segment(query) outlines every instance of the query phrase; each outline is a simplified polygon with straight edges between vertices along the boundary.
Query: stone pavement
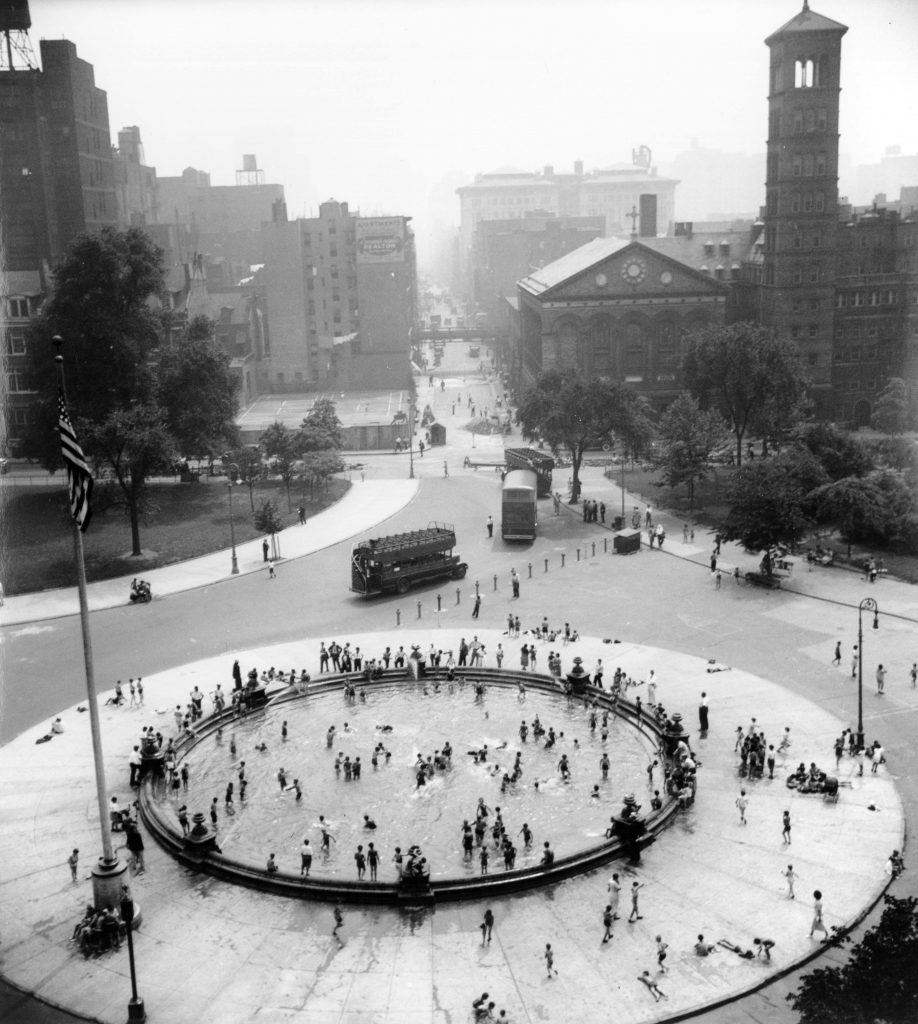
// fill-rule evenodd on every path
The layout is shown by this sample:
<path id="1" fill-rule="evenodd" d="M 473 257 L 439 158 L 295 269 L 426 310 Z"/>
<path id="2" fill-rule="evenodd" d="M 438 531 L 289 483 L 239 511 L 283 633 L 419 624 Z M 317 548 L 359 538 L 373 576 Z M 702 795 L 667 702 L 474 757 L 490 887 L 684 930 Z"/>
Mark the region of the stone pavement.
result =
<path id="1" fill-rule="evenodd" d="M 352 481 L 351 486 L 339 502 L 308 520 L 305 526 L 292 526 L 277 535 L 281 557 L 278 561 L 278 572 L 283 562 L 308 555 L 376 527 L 410 503 L 417 494 L 418 480 L 386 480 Z M 142 577 L 150 582 L 155 599 L 231 578 L 231 551 L 227 549 L 193 559 L 146 571 Z M 79 613 L 77 590 L 71 587 L 7 597 L 0 611 L 0 627 L 38 621 Z M 132 574 L 91 584 L 87 588 L 90 612 L 127 604 Z M 239 574 L 247 574 L 266 571 L 261 537 L 236 546 Z"/>
<path id="2" fill-rule="evenodd" d="M 135 940 L 140 992 L 151 1015 L 174 1024 L 206 1020 L 437 1024 L 466 1019 L 472 999 L 487 990 L 513 1021 L 564 1021 L 606 1022 L 613 1004 L 617 1021 L 655 1021 L 734 998 L 817 951 L 820 944 L 809 938 L 813 889 L 823 890 L 827 925 L 851 924 L 885 886 L 884 862 L 903 837 L 903 810 L 887 772 L 857 777 L 853 760 L 842 761 L 839 803 L 787 790 L 784 764 L 774 779 L 749 782 L 748 826 L 739 824 L 734 730 L 755 715 L 771 742 L 792 724 L 791 763 L 816 761 L 829 770 L 828 752 L 842 725 L 832 714 L 763 678 L 668 650 L 589 638 L 562 650 L 566 670 L 576 653 L 588 668 L 601 656 L 609 674 L 617 664 L 638 680 L 655 670 L 658 697 L 670 710 L 683 709 L 687 727 L 697 729 L 695 708 L 704 689 L 711 707 L 711 732 L 692 741 L 702 763 L 697 803 L 649 849 L 636 870 L 621 864 L 538 892 L 495 901 L 495 941 L 483 947 L 478 926 L 485 906 L 474 902 L 415 912 L 346 907 L 342 948 L 332 939 L 330 907 L 237 889 L 181 868 L 148 839 L 146 872 L 132 882 L 144 918 Z M 86 714 L 64 711 L 65 733 L 36 747 L 42 729 L 30 729 L 0 750 L 1 777 L 17 780 L 0 792 L 2 971 L 7 978 L 41 998 L 103 1021 L 122 1022 L 130 990 L 125 950 L 85 962 L 68 940 L 92 887 L 87 880 L 72 886 L 65 859 L 74 845 L 82 851 L 81 877 L 99 843 Z M 232 652 L 145 679 L 146 709 L 101 706 L 107 775 L 111 791 L 128 800 L 126 756 L 144 723 L 171 734 L 175 726 L 167 712 L 197 684 L 208 694 L 217 680 L 229 685 L 232 660 L 238 655 L 244 668 L 273 664 L 317 666 L 319 637 L 259 650 Z M 625 884 L 640 880 L 642 921 L 616 922 L 613 942 L 601 944 L 607 877 L 621 870 Z M 698 932 L 748 948 L 756 935 L 776 940 L 772 963 L 743 960 L 725 949 L 703 960 L 691 950 Z M 404 633 L 413 642 L 456 647 L 460 631 L 421 629 Z M 391 642 L 391 633 L 339 635 L 373 654 Z M 515 665 L 520 642 L 483 628 L 477 632 L 491 652 L 501 641 Z M 646 968 L 657 979 L 668 1000 L 657 1005 L 636 976 Z M 655 935 L 670 944 L 666 975 L 656 974 Z M 796 900 L 788 900 L 781 872 L 791 862 L 799 877 Z M 541 953 L 548 940 L 555 948 L 558 977 L 547 978 Z M 781 813 L 791 810 L 793 846 L 781 842 Z M 283 868 L 295 868 L 296 850 L 277 851 Z M 324 734 L 330 709 L 324 707 L 316 732 Z M 646 780 L 633 787 L 646 802 Z M 587 791 L 594 780 L 574 780 Z"/>

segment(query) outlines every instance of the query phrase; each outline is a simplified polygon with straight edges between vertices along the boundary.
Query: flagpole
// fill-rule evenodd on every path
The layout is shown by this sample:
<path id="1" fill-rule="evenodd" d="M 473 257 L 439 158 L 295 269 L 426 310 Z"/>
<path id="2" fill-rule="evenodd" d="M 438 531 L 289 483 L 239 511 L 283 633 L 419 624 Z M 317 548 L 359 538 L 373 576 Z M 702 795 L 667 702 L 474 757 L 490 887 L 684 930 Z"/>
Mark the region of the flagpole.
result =
<path id="1" fill-rule="evenodd" d="M 76 564 L 87 699 L 90 721 L 99 821 L 102 843 L 102 855 L 92 869 L 93 891 L 93 904 L 97 910 L 107 907 L 119 907 L 122 880 L 127 868 L 126 863 L 119 861 L 113 850 L 105 775 L 97 694 L 95 685 L 82 533 L 78 522 L 72 518 L 75 560 Z M 51 339 L 57 351 L 55 358 L 61 394 L 66 397 L 63 358 L 60 352 L 62 341 L 60 335 Z"/>

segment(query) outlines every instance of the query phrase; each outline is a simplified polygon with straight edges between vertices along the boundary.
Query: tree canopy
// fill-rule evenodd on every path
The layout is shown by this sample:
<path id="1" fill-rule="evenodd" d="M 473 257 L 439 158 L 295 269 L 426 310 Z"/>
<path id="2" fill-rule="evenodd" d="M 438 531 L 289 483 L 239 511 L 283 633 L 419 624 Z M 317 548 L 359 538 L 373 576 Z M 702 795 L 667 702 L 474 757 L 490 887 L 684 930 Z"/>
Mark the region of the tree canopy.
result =
<path id="1" fill-rule="evenodd" d="M 329 450 L 340 450 L 343 446 L 342 424 L 337 415 L 334 403 L 329 399 L 322 398 L 316 401 L 310 411 L 303 420 L 299 429 L 298 447 L 301 452 L 313 452 Z"/>
<path id="2" fill-rule="evenodd" d="M 684 391 L 670 406 L 661 418 L 658 429 L 655 464 L 661 471 L 661 481 L 672 489 L 686 483 L 689 493 L 690 507 L 693 507 L 695 483 L 707 477 L 712 467 L 712 455 L 731 439 L 729 428 L 718 411 L 701 409 L 696 398 Z"/>
<path id="3" fill-rule="evenodd" d="M 866 475 L 873 468 L 873 460 L 864 445 L 853 435 L 834 424 L 826 423 L 805 424 L 797 430 L 794 441 L 795 445 L 810 452 L 820 463 L 831 481 L 836 481 L 848 476 L 860 477 Z"/>
<path id="4" fill-rule="evenodd" d="M 879 529 L 885 516 L 885 503 L 881 491 L 872 480 L 853 477 L 847 477 L 823 485 L 812 491 L 807 500 L 816 521 L 820 523 L 829 523 L 837 527 L 848 544 L 848 556 L 850 557 L 852 543 Z"/>
<path id="5" fill-rule="evenodd" d="M 705 325 L 689 335 L 682 366 L 682 374 L 687 387 L 699 400 L 703 408 L 713 406 L 719 409 L 731 424 L 735 435 L 737 466 L 741 465 L 743 440 L 749 428 L 756 425 L 773 433 L 793 426 L 803 407 L 805 378 L 797 349 L 791 342 L 777 338 L 770 329 L 746 321 L 727 325 Z"/>
<path id="6" fill-rule="evenodd" d="M 799 989 L 786 997 L 799 1015 L 801 1024 L 877 1024 L 883 1022 L 898 1024 L 918 1020 L 918 973 L 914 970 L 918 959 L 918 897 L 898 898 L 887 894 L 883 897 L 885 906 L 879 923 L 868 931 L 860 942 L 854 946 L 846 962 L 837 966 L 821 967 L 803 977 Z M 850 939 L 835 937 L 832 943 L 839 946 L 849 943 Z"/>
<path id="7" fill-rule="evenodd" d="M 617 382 L 585 378 L 574 368 L 561 368 L 544 372 L 522 398 L 517 415 L 525 435 L 544 437 L 555 455 L 564 447 L 570 452 L 572 467 L 572 486 L 571 503 L 578 501 L 581 487 L 579 476 L 584 452 L 601 440 L 614 434 L 627 446 L 649 431 L 649 423 L 636 393 Z"/>
<path id="8" fill-rule="evenodd" d="M 904 379 L 896 377 L 890 379 L 884 389 L 877 398 L 873 411 L 872 426 L 886 434 L 899 435 L 909 429 L 911 417 L 911 405 L 908 385 Z"/>
<path id="9" fill-rule="evenodd" d="M 142 230 L 105 228 L 98 233 L 79 236 L 55 270 L 53 293 L 33 325 L 27 350 L 31 378 L 41 397 L 25 441 L 27 453 L 53 471 L 60 466 L 60 450 L 54 428 L 56 421 L 57 376 L 49 342 L 54 335 L 62 336 L 68 408 L 86 458 L 117 481 L 130 520 L 133 555 L 140 555 L 139 516 L 150 507 L 145 498 L 148 477 L 168 466 L 186 443 L 222 442 L 233 438 L 234 384 L 226 361 L 209 340 L 194 336 L 184 339 L 189 348 L 159 353 L 161 320 L 154 307 L 163 290 L 162 253 Z"/>

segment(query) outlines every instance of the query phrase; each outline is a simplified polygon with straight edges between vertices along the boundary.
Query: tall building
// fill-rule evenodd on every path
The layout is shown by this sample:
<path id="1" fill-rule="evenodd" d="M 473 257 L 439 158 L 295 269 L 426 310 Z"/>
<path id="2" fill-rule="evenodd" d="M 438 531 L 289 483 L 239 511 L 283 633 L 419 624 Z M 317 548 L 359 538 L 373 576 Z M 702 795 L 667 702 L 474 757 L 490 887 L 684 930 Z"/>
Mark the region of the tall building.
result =
<path id="1" fill-rule="evenodd" d="M 4 418 L 0 426 L 0 447 L 4 454 L 18 455 L 35 395 L 26 371 L 26 347 L 29 320 L 36 315 L 48 290 L 51 271 L 78 235 L 118 224 L 106 93 L 95 86 L 93 66 L 77 57 L 76 45 L 66 40 L 41 40 L 41 69 L 35 60 L 28 42 L 29 15 L 26 3 L 6 6 L 0 14 L 0 234 L 5 272 L 0 278 L 0 297 L 4 334 L 2 390 Z"/>
<path id="2" fill-rule="evenodd" d="M 642 146 L 634 155 L 634 162 L 584 173 L 582 161 L 575 161 L 573 173 L 556 173 L 553 166 L 547 164 L 541 172 L 504 171 L 477 175 L 474 182 L 456 189 L 460 199 L 460 271 L 467 297 L 471 297 L 473 282 L 474 232 L 481 221 L 518 219 L 533 211 L 541 211 L 561 217 L 598 217 L 604 220 L 604 236 L 630 229 L 640 217 L 640 234 L 645 237 L 669 233 L 674 217 L 675 180 L 659 176 L 650 164 L 650 150 Z"/>
<path id="3" fill-rule="evenodd" d="M 832 413 L 831 379 L 838 216 L 838 172 L 841 41 L 848 28 L 810 10 L 806 1 L 801 11 L 765 40 L 770 52 L 763 269 L 760 296 L 760 320 L 798 343 L 811 384 L 817 415 L 828 418 Z"/>
<path id="4" fill-rule="evenodd" d="M 158 196 L 156 168 L 146 165 L 143 144 L 138 126 L 123 127 L 118 133 L 118 146 L 113 152 L 117 212 L 119 228 L 144 227 L 158 222 Z"/>
<path id="5" fill-rule="evenodd" d="M 417 307 L 416 254 L 408 217 L 362 218 L 349 210 L 347 203 L 330 200 L 320 205 L 318 217 L 287 221 L 280 218 L 263 227 L 264 266 L 260 276 L 265 286 L 268 349 L 259 369 L 259 391 L 282 392 L 306 391 L 321 387 L 354 388 L 405 387 L 409 376 L 409 338 Z"/>

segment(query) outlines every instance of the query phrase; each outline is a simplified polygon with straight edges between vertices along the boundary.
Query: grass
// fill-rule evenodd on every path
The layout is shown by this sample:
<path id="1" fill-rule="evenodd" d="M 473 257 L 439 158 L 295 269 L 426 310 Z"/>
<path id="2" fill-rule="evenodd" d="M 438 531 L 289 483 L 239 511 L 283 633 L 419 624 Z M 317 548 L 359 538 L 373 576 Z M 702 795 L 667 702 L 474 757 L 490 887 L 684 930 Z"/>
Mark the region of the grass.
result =
<path id="1" fill-rule="evenodd" d="M 196 484 L 159 483 L 149 486 L 149 501 L 156 511 L 141 520 L 140 534 L 143 555 L 132 558 L 130 524 L 123 507 L 106 506 L 104 491 L 93 504 L 93 519 L 83 539 L 87 577 L 90 582 L 149 570 L 230 546 L 229 505 L 224 479 L 203 477 Z M 6 487 L 2 493 L 3 584 L 7 595 L 76 584 L 72 534 L 67 509 L 63 479 L 60 487 Z M 236 487 L 233 497 L 233 519 L 236 544 L 261 536 L 253 524 L 248 488 Z M 288 514 L 286 492 L 281 481 L 268 480 L 255 484 L 253 497 L 256 507 L 266 498 L 274 498 L 283 517 L 292 525 L 297 521 L 296 510 Z M 345 480 L 332 478 L 327 491 L 305 502 L 308 517 L 339 500 L 349 486 Z M 302 501 L 302 493 L 293 488 L 291 495 L 294 506 Z"/>
<path id="2" fill-rule="evenodd" d="M 659 471 L 636 465 L 633 469 L 625 468 L 625 489 L 655 508 L 662 508 L 687 522 L 693 522 L 712 529 L 724 518 L 729 510 L 726 496 L 736 468 L 727 466 L 716 467 L 708 480 L 697 483 L 695 489 L 694 512 L 690 513 L 687 487 L 673 489 L 657 483 Z M 848 545 L 838 534 L 822 532 L 813 538 L 812 547 L 818 543 L 835 549 L 835 565 L 860 572 L 865 558 L 881 558 L 890 576 L 912 583 L 918 583 L 918 560 L 915 556 L 852 544 L 850 560 L 847 555 Z M 614 467 L 611 479 L 616 482 L 621 480 L 620 468 Z"/>

